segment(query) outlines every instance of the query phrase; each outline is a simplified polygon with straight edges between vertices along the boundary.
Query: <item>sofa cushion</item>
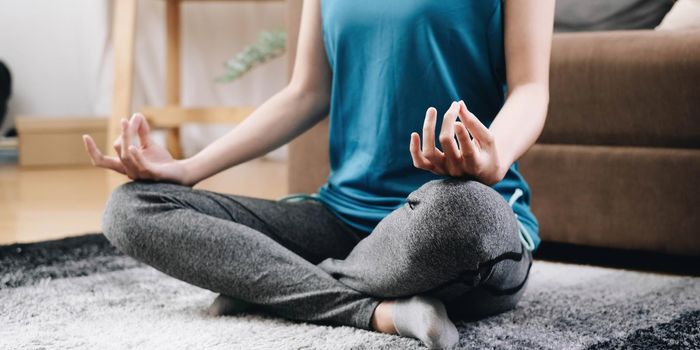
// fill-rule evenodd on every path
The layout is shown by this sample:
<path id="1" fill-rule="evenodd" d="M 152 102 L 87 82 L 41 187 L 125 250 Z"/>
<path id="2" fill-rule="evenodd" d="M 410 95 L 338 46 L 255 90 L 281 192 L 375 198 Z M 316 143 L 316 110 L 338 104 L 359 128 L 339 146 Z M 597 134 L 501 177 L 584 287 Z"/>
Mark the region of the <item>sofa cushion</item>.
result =
<path id="1" fill-rule="evenodd" d="M 656 251 L 688 255 L 700 255 L 700 216 L 696 214 L 700 204 L 698 189 L 700 185 L 700 150 L 652 148 L 558 145 L 536 145 L 521 159 L 520 168 L 530 185 L 532 192 L 532 208 L 539 221 L 541 238 L 545 241 L 550 241 L 617 248 Z"/>

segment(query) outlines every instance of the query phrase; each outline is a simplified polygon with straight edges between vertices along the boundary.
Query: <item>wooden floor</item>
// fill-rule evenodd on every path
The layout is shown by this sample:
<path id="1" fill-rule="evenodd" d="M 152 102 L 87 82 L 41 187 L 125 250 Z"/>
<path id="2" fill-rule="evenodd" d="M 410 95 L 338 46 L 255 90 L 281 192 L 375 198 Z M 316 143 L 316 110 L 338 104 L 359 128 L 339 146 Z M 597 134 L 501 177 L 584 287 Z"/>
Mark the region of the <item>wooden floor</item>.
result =
<path id="1" fill-rule="evenodd" d="M 110 191 L 118 184 L 129 180 L 120 175 L 114 175 L 107 171 L 90 167 L 32 168 L 22 168 L 15 165 L 0 164 L 0 245 L 22 242 L 30 242 L 53 239 L 101 231 L 100 220 L 104 205 Z M 273 199 L 285 195 L 287 187 L 286 164 L 280 161 L 268 160 L 263 158 L 229 169 L 201 183 L 196 187 L 215 191 Z"/>

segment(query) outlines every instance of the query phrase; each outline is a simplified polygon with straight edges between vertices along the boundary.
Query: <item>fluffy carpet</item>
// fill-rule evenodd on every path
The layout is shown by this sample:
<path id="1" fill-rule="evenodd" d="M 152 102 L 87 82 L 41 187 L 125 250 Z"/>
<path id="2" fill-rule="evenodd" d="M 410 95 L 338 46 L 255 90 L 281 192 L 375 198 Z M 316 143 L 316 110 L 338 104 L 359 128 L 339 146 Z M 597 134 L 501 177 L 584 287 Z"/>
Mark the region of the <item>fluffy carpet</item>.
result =
<path id="1" fill-rule="evenodd" d="M 344 327 L 333 327 L 291 322 L 261 314 L 248 314 L 232 317 L 209 317 L 205 312 L 215 293 L 186 284 L 122 255 L 99 234 L 37 244 L 0 247 L 0 349 L 180 349 L 203 348 L 228 349 L 416 349 L 422 346 L 414 340 Z M 557 263 L 535 260 L 527 292 L 515 310 L 478 321 L 458 323 L 461 349 L 501 349 L 524 348 L 559 349 L 700 349 L 700 278 L 636 272 L 616 269 Z"/>

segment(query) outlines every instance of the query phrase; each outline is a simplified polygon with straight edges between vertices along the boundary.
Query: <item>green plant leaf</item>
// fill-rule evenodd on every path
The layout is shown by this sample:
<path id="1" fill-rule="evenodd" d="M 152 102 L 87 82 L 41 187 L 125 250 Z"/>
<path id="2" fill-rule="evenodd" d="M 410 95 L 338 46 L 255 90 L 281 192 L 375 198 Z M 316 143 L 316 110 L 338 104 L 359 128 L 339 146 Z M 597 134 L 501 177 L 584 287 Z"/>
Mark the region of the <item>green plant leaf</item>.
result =
<path id="1" fill-rule="evenodd" d="M 270 31 L 264 31 L 260 33 L 256 41 L 224 63 L 225 72 L 215 80 L 219 83 L 229 83 L 234 81 L 242 76 L 256 66 L 266 62 L 285 53 L 287 36 L 286 32 L 282 30 L 274 30 Z"/>

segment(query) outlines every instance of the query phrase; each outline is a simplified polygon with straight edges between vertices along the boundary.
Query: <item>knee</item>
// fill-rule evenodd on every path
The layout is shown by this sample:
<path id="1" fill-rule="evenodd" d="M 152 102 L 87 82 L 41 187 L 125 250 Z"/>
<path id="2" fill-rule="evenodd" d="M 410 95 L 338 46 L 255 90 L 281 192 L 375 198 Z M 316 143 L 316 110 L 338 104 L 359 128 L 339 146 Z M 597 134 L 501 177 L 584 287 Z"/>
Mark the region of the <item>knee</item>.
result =
<path id="1" fill-rule="evenodd" d="M 142 201 L 141 196 L 144 190 L 143 185 L 137 182 L 130 182 L 121 185 L 114 190 L 108 198 L 102 218 L 102 229 L 105 236 L 112 244 L 124 253 L 128 255 L 133 255 L 136 247 L 135 243 L 141 239 L 137 236 L 143 232 L 139 227 L 143 221 L 143 214 L 139 209 Z"/>
<path id="2" fill-rule="evenodd" d="M 467 181 L 455 179 L 447 179 L 428 182 L 411 195 L 419 204 L 416 209 L 422 205 L 422 211 L 419 215 L 423 232 L 428 232 L 438 240 L 443 240 L 447 249 L 459 252 L 468 252 L 472 256 L 486 259 L 513 249 L 519 241 L 517 236 L 518 226 L 514 213 L 503 197 L 490 187 L 475 181 Z"/>

